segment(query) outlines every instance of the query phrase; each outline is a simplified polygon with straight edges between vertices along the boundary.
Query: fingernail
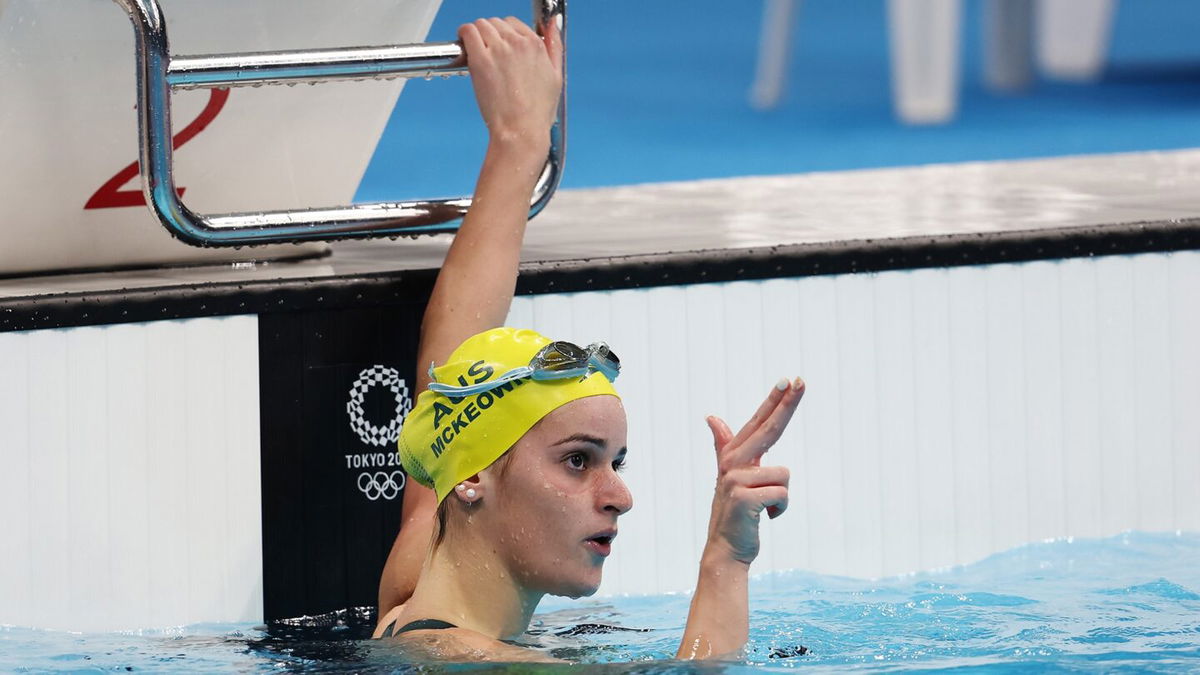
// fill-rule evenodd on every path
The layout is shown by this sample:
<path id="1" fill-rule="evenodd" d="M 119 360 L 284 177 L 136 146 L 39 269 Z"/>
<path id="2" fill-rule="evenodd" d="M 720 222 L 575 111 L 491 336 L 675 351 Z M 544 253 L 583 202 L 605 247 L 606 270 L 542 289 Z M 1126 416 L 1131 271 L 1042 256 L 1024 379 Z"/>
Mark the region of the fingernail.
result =
<path id="1" fill-rule="evenodd" d="M 804 386 L 804 382 L 800 377 L 796 377 L 792 383 L 792 389 L 798 390 Z"/>
<path id="2" fill-rule="evenodd" d="M 787 389 L 789 385 L 789 380 L 785 377 L 780 379 L 777 383 L 775 388 L 779 391 L 783 391 Z"/>

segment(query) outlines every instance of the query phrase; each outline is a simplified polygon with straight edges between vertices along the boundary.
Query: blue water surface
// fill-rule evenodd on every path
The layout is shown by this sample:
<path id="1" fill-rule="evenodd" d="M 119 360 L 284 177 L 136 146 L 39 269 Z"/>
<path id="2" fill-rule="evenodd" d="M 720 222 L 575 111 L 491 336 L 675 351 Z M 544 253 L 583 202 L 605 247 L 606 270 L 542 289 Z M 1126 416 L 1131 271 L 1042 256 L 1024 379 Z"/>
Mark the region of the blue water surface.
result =
<path id="1" fill-rule="evenodd" d="M 0 672 L 117 672 L 151 670 L 157 672 L 239 671 L 244 672 L 416 672 L 507 668 L 514 671 L 695 672 L 734 673 L 802 669 L 819 672 L 920 670 L 1002 672 L 1195 672 L 1200 670 L 1200 535 L 1131 533 L 1102 540 L 1055 541 L 1024 546 L 964 567 L 873 581 L 856 580 L 795 571 L 757 577 L 751 586 L 751 637 L 743 659 L 692 667 L 670 660 L 679 642 L 690 598 L 686 594 L 611 598 L 580 602 L 555 599 L 544 603 L 523 643 L 583 666 L 478 665 L 414 666 L 392 645 L 360 638 L 365 628 L 351 620 L 316 626 L 202 625 L 133 633 L 84 635 L 10 627 L 0 627 Z M 579 629 L 591 623 L 635 629 L 599 634 Z"/>

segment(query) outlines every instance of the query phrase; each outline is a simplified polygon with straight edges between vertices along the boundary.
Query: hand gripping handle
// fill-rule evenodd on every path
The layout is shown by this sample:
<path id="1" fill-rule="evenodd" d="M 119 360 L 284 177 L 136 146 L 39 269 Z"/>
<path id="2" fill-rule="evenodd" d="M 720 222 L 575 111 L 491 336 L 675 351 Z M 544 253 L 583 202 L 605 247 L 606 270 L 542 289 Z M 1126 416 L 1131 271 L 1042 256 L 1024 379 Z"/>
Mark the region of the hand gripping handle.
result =
<path id="1" fill-rule="evenodd" d="M 427 76 L 434 74 L 466 74 L 461 44 L 451 42 L 320 50 L 171 57 L 165 20 L 158 0 L 113 0 L 128 13 L 135 30 L 140 161 L 143 190 L 152 212 L 173 236 L 195 246 L 236 246 L 448 232 L 456 230 L 471 203 L 470 197 L 417 201 L 372 203 L 326 208 L 205 215 L 193 213 L 178 197 L 174 182 L 170 90 L 290 83 L 316 83 L 340 80 Z M 552 131 L 550 152 L 534 190 L 529 213 L 531 219 L 544 208 L 559 185 L 565 153 L 566 101 L 564 58 L 564 89 Z M 547 22 L 558 21 L 565 39 L 566 0 L 533 0 L 535 25 L 540 32 Z"/>

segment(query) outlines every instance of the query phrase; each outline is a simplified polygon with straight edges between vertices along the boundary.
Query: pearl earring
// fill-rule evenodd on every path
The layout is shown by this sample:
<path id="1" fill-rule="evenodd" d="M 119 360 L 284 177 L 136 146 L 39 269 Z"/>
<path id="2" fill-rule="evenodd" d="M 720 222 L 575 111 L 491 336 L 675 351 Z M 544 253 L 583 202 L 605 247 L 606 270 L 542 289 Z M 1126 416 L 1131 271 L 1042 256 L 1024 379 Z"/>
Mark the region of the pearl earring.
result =
<path id="1" fill-rule="evenodd" d="M 469 499 L 473 499 L 475 498 L 477 493 L 474 489 L 467 489 L 465 493 L 467 498 Z"/>
<path id="2" fill-rule="evenodd" d="M 465 483 L 461 483 L 457 485 L 455 489 L 460 492 L 461 492 L 466 489 L 466 487 Z"/>

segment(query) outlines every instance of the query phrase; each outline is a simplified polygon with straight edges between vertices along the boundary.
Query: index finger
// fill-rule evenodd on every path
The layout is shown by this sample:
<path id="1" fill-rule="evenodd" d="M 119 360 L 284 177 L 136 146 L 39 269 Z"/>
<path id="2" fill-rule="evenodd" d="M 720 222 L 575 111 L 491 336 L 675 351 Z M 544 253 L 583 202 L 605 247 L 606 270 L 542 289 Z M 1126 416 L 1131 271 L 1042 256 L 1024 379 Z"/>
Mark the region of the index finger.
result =
<path id="1" fill-rule="evenodd" d="M 805 384 L 798 377 L 783 393 L 773 411 L 740 443 L 733 446 L 729 460 L 733 462 L 757 465 L 762 457 L 779 439 L 789 423 L 805 391 Z"/>
<path id="2" fill-rule="evenodd" d="M 781 378 L 757 410 L 738 432 L 736 436 L 732 439 L 732 443 L 739 444 L 745 441 L 771 413 L 778 405 L 791 386 L 788 378 Z"/>
<path id="3" fill-rule="evenodd" d="M 477 26 L 473 23 L 461 25 L 458 31 L 458 36 L 463 46 L 463 55 L 459 63 L 470 64 L 471 57 L 474 56 L 476 61 L 480 61 L 484 58 L 485 48 L 485 44 Z"/>

